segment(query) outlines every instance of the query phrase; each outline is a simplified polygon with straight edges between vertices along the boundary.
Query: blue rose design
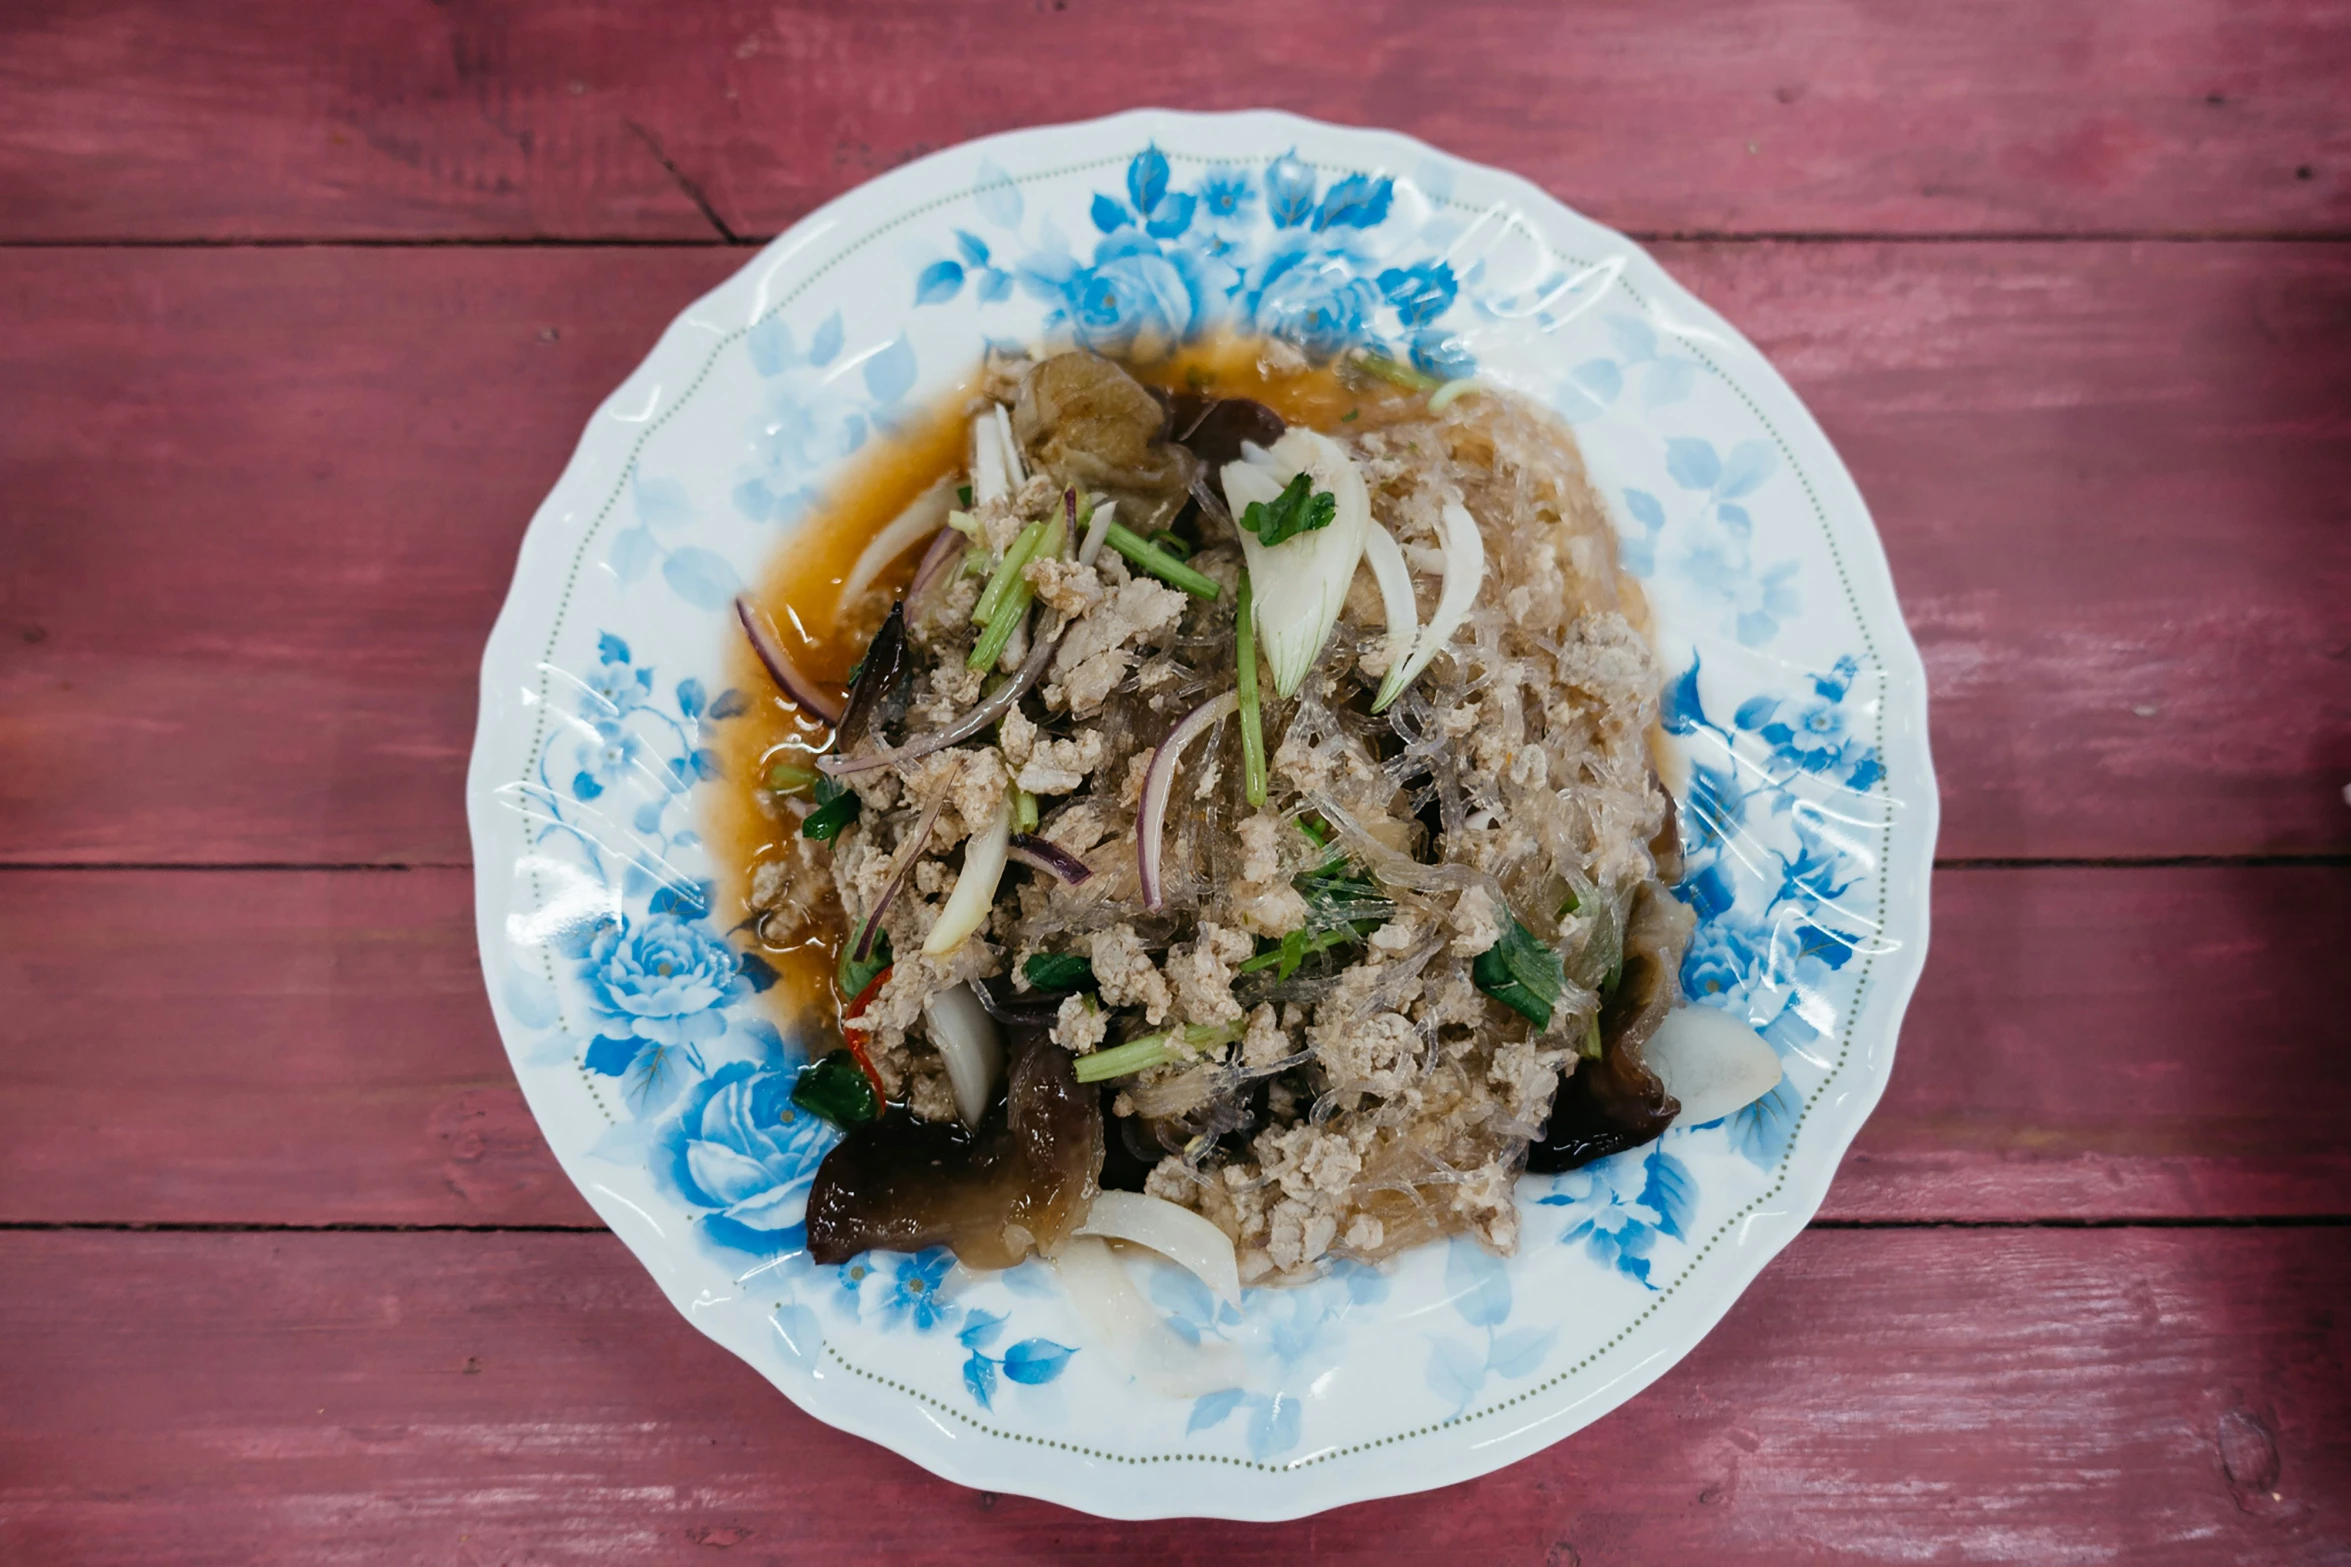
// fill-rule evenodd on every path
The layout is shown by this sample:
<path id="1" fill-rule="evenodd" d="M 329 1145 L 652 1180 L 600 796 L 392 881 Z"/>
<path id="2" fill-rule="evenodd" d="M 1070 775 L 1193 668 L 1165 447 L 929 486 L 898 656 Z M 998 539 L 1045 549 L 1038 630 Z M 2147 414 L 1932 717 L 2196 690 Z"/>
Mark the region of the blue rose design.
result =
<path id="1" fill-rule="evenodd" d="M 717 1038 L 727 1027 L 721 1008 L 752 991 L 738 954 L 699 924 L 670 913 L 655 913 L 638 920 L 608 924 L 595 934 L 582 961 L 582 972 L 597 1012 L 600 1033 L 661 1045 L 691 1045 Z"/>
<path id="2" fill-rule="evenodd" d="M 1260 275 L 1248 302 L 1257 329 L 1292 342 L 1314 358 L 1328 358 L 1364 339 L 1367 319 L 1379 304 L 1379 293 L 1342 250 L 1291 247 L 1273 258 Z"/>
<path id="3" fill-rule="evenodd" d="M 779 1041 L 758 1062 L 731 1062 L 687 1094 L 661 1139 L 656 1163 L 688 1203 L 708 1211 L 702 1227 L 712 1239 L 745 1251 L 768 1252 L 799 1247 L 805 1194 L 819 1163 L 839 1135 L 828 1123 L 793 1104 L 790 1097 L 797 1071 L 784 1067 Z"/>
<path id="4" fill-rule="evenodd" d="M 955 1263 L 954 1254 L 945 1247 L 932 1247 L 918 1254 L 900 1258 L 895 1265 L 889 1292 L 882 1302 L 879 1319 L 889 1327 L 910 1324 L 917 1332 L 928 1333 L 952 1319 L 955 1309 L 941 1298 L 941 1289 Z"/>

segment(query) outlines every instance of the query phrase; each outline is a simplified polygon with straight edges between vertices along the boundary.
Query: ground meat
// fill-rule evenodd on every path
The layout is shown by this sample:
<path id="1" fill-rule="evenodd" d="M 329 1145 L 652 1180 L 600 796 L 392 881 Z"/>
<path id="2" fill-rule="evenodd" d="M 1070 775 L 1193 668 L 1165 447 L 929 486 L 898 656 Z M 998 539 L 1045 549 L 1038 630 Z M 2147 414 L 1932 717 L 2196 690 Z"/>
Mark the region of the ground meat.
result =
<path id="1" fill-rule="evenodd" d="M 1061 636 L 1042 679 L 996 722 L 949 751 L 851 778 L 863 810 L 829 847 L 797 839 L 752 873 L 753 908 L 767 921 L 863 920 L 899 869 L 907 873 L 881 922 L 897 961 L 862 1021 L 877 1070 L 919 1117 L 953 1116 L 953 1096 L 922 1024 L 924 1002 L 946 986 L 1005 973 L 1036 954 L 1087 956 L 1096 988 L 1058 1003 L 1050 1037 L 1076 1055 L 1192 1024 L 1206 1036 L 1174 1036 L 1174 1058 L 1118 1081 L 1113 1117 L 1140 1117 L 1169 1156 L 1148 1175 L 1146 1190 L 1201 1213 L 1232 1238 L 1247 1282 L 1307 1278 L 1337 1255 L 1373 1260 L 1438 1233 L 1467 1234 L 1501 1251 L 1517 1243 L 1514 1178 L 1600 1004 L 1635 899 L 1659 894 L 1651 844 L 1667 821 L 1650 756 L 1661 682 L 1639 597 L 1616 576 L 1613 527 L 1564 426 L 1495 388 L 1431 414 L 1419 397 L 1366 392 L 1358 420 L 1330 431 L 1362 478 L 1373 517 L 1400 545 L 1423 626 L 1443 591 L 1445 508 L 1466 508 L 1486 543 L 1486 572 L 1467 618 L 1383 713 L 1370 708 L 1389 663 L 1384 606 L 1371 572 L 1355 573 L 1328 646 L 1294 694 L 1262 694 L 1270 788 L 1259 804 L 1244 799 L 1238 722 L 1214 726 L 1186 753 L 1166 823 L 1163 908 L 1144 907 L 1135 855 L 1136 811 L 1154 750 L 1184 714 L 1234 688 L 1236 549 L 1228 525 L 1190 506 L 1193 457 L 1151 435 L 1159 404 L 1107 366 L 994 358 L 981 384 L 1003 402 L 1057 375 L 1099 391 L 1125 443 L 1115 464 L 1088 445 L 1097 417 L 1031 397 L 1020 427 L 1030 476 L 1015 495 L 969 509 L 978 545 L 1000 552 L 1030 523 L 1066 517 L 1066 490 L 1116 502 L 1131 527 L 1173 526 L 1199 546 L 1190 565 L 1221 589 L 1216 599 L 1192 598 L 1108 551 L 1081 567 L 1071 537 L 1022 569 L 1039 606 L 988 672 L 968 668 L 981 575 L 950 571 L 907 610 L 914 668 L 893 738 L 949 726 L 984 701 L 1038 633 Z M 969 835 L 1000 817 L 1013 788 L 1045 803 L 1037 832 L 1089 866 L 1080 885 L 1016 868 L 978 937 L 936 961 L 919 949 L 963 873 Z M 1515 923 L 1559 956 L 1567 975 L 1549 1027 L 1539 1030 L 1477 986 L 1474 965 Z M 786 831 L 811 802 L 756 794 L 753 801 Z M 936 829 L 907 864 L 922 811 L 938 802 Z"/>
<path id="2" fill-rule="evenodd" d="M 1091 934 L 1090 957 L 1102 1002 L 1109 1007 L 1141 1006 L 1147 1023 L 1158 1025 L 1166 1020 L 1172 1000 L 1169 987 L 1132 925 L 1123 924 Z"/>

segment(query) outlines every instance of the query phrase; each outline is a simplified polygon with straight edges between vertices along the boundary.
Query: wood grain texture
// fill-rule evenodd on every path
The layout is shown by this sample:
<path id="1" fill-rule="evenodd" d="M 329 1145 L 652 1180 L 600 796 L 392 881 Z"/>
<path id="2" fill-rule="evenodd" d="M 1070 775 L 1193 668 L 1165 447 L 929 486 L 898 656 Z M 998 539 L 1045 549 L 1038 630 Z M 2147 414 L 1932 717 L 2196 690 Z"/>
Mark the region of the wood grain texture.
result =
<path id="1" fill-rule="evenodd" d="M 1697 1349 L 1644 1395 L 1583 1433 L 1486 1479 L 1283 1525 L 1103 1523 L 1035 1502 L 961 1490 L 796 1411 L 750 1369 L 696 1333 L 609 1235 L 0 1235 L 0 1337 L 44 1350 L 0 1360 L 0 1556 L 23 1562 L 233 1564 L 264 1562 L 1191 1562 L 1273 1567 L 1306 1559 L 1410 1564 L 1509 1563 L 2127 1562 L 2144 1567 L 2343 1563 L 2351 1524 L 2351 1332 L 2339 1303 L 2351 1280 L 2351 1231 L 1813 1233 L 1799 1238 Z M 1214 1483 L 1173 1469 L 1170 1486 Z"/>
<path id="2" fill-rule="evenodd" d="M 466 873 L 80 872 L 0 873 L 0 990 L 18 998 L 0 1017 L 0 1057 L 13 1063 L 0 1108 L 0 1222 L 514 1225 L 597 1223 L 548 1154 L 511 1075 L 480 991 Z M 1945 871 L 1937 877 L 1933 957 L 1904 1029 L 1891 1085 L 1831 1190 L 1824 1217 L 1883 1221 L 2344 1216 L 2351 1185 L 2351 1050 L 2327 977 L 2351 932 L 2351 869 Z"/>
<path id="3" fill-rule="evenodd" d="M 1079 3 L 701 5 L 653 13 L 612 0 L 316 7 L 288 0 L 188 5 L 119 0 L 104 5 L 15 10 L 0 34 L 0 233 L 13 238 L 692 237 L 769 234 L 876 172 L 980 134 L 1156 103 L 1208 109 L 1268 106 L 1415 133 L 1457 154 L 1513 168 L 1606 222 L 1643 232 L 2338 232 L 2351 225 L 2351 127 L 2336 110 L 2351 63 L 2351 13 L 2337 0 L 2133 0 L 2103 6 L 1842 4 L 1834 0 L 1618 0 L 1564 7 L 1495 0 L 1432 6 L 1410 0 L 1175 0 L 1143 10 Z"/>
<path id="4" fill-rule="evenodd" d="M 461 778 L 473 720 L 477 661 L 525 524 L 590 414 L 677 310 L 740 263 L 732 251 L 305 250 L 0 252 L 0 378 L 40 390 L 0 425 L 0 498 L 12 539 L 0 610 L 0 858 L 23 862 L 464 862 Z M 1740 245 L 1662 246 L 1664 262 L 1772 353 L 1836 439 L 1872 504 L 1930 672 L 1946 858 L 2340 852 L 2351 834 L 2351 425 L 2351 249 L 2320 245 Z"/>

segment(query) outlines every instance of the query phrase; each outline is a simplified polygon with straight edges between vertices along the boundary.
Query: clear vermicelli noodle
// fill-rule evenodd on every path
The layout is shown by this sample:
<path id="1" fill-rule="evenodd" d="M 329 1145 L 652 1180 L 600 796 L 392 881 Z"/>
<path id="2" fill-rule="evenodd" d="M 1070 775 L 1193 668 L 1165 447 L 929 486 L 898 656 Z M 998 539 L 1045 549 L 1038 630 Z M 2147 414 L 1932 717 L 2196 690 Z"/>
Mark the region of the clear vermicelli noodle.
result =
<path id="1" fill-rule="evenodd" d="M 1307 1276 L 1331 1256 L 1373 1260 L 1448 1232 L 1513 1249 L 1519 1173 L 1580 1163 L 1658 1135 L 1678 1109 L 1641 1050 L 1671 1010 L 1692 916 L 1667 890 L 1678 863 L 1673 809 L 1652 757 L 1661 676 L 1570 430 L 1499 388 L 1435 390 L 1385 362 L 1310 369 L 1279 345 L 1251 345 L 1245 374 L 1120 365 L 1084 352 L 991 360 L 958 416 L 965 443 L 950 472 L 907 475 L 908 491 L 953 487 L 941 535 L 906 533 L 904 559 L 831 615 L 869 640 L 830 728 L 810 722 L 764 759 L 752 804 L 783 832 L 750 871 L 748 903 L 770 948 L 828 953 L 842 1056 L 803 1075 L 802 1100 L 847 1128 L 810 1198 L 812 1255 L 945 1243 L 978 1267 L 1059 1249 L 1101 1188 L 1137 1190 L 1197 1213 L 1232 1241 L 1243 1284 Z"/>

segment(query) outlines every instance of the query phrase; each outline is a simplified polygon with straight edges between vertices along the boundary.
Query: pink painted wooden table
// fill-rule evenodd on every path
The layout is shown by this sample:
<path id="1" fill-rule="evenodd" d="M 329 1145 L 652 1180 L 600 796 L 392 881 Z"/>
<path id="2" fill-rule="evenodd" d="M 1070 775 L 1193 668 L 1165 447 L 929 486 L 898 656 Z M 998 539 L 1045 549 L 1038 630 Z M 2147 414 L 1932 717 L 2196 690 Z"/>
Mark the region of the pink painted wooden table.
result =
<path id="1" fill-rule="evenodd" d="M 2351 6 L 2340 0 L 2114 0 L 2098 6 L 1671 0 L 1576 5 L 1044 0 L 1016 5 L 176 4 L 0 7 L 0 1301 L 0 1562 L 883 1560 L 1565 1562 L 2351 1562 L 2351 1021 L 2351 115 Z M 1875 510 L 1931 674 L 1945 818 L 1933 954 L 1888 1094 L 1816 1222 L 1684 1365 L 1593 1429 L 1485 1481 L 1287 1525 L 1107 1525 L 1041 1504 L 962 1491 L 806 1417 L 680 1319 L 554 1168 L 514 1088 L 478 988 L 460 790 L 478 658 L 524 523 L 589 413 L 678 309 L 795 216 L 882 168 L 974 134 L 1139 104 L 1277 108 L 1398 128 L 1519 172 L 1637 237 L 1772 353 L 1839 443 Z"/>

